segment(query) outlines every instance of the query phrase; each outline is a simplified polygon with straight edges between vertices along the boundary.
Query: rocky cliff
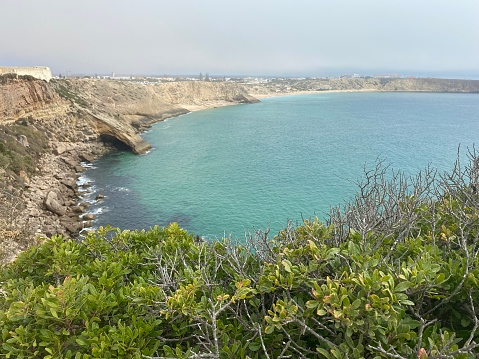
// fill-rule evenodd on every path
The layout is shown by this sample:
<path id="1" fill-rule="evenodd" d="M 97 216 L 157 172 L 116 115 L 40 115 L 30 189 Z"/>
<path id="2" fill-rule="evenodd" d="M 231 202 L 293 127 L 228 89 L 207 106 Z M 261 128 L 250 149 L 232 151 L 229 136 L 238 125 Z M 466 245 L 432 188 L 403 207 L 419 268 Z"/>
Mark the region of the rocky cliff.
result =
<path id="1" fill-rule="evenodd" d="M 33 77 L 27 76 L 19 76 L 4 75 L 0 77 L 0 124 L 17 120 L 20 118 L 34 115 L 37 118 L 46 118 L 64 114 L 70 105 L 69 101 L 64 101 L 52 87 L 47 82 L 34 79 Z"/>

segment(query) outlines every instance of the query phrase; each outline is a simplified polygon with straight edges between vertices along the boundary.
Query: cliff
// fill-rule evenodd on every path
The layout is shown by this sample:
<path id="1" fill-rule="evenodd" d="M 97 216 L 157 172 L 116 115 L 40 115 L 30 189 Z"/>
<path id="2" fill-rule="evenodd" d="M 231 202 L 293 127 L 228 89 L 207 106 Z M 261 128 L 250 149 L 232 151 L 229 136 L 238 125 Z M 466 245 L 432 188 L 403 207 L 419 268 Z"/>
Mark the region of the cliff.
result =
<path id="1" fill-rule="evenodd" d="M 17 76 L 4 75 L 0 77 L 0 124 L 2 123 L 15 121 L 22 117 L 33 116 L 37 118 L 46 118 L 64 114 L 70 104 L 62 99 L 49 83 L 32 78 L 27 76 L 18 78 Z"/>
<path id="2" fill-rule="evenodd" d="M 388 78 L 367 77 L 363 78 L 339 78 L 317 79 L 305 79 L 301 80 L 289 79 L 276 79 L 270 82 L 263 84 L 247 84 L 246 86 L 250 94 L 266 96 L 274 94 L 314 91 L 388 91 L 411 92 L 437 92 L 460 93 L 479 93 L 479 80 L 468 80 L 425 78 Z"/>

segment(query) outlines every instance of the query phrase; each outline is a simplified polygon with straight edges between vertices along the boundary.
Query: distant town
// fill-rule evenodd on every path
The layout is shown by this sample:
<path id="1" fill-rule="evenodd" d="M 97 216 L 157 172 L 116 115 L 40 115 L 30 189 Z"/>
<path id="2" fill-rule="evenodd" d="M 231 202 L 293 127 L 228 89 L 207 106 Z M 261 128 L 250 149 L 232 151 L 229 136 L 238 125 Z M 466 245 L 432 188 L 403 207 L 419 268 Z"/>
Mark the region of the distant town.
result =
<path id="1" fill-rule="evenodd" d="M 407 76 L 407 77 L 397 74 L 381 74 L 370 76 L 363 76 L 359 74 L 347 74 L 335 77 L 276 77 L 270 76 L 266 77 L 248 76 L 234 76 L 230 77 L 226 76 L 212 76 L 207 73 L 194 76 L 190 75 L 161 75 L 146 75 L 142 76 L 136 75 L 129 75 L 117 74 L 113 72 L 109 75 L 64 75 L 60 74 L 53 78 L 79 78 L 102 79 L 125 81 L 130 81 L 150 83 L 166 82 L 189 81 L 229 82 L 233 82 L 245 84 L 264 84 L 279 81 L 293 81 L 316 80 L 328 80 L 334 78 L 377 78 L 381 79 L 416 78 L 415 76 Z"/>

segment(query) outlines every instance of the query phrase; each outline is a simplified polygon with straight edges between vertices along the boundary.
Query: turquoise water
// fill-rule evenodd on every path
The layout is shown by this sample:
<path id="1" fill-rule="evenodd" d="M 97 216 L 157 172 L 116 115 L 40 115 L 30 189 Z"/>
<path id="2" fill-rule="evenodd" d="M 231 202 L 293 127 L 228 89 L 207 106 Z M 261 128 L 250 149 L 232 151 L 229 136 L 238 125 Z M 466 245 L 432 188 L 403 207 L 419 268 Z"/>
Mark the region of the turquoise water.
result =
<path id="1" fill-rule="evenodd" d="M 479 94 L 381 93 L 323 93 L 263 99 L 261 103 L 204 110 L 159 123 L 143 136 L 155 147 L 148 155 L 139 156 L 123 152 L 112 153 L 95 162 L 85 175 L 93 184 L 91 196 L 101 193 L 107 197 L 91 207 L 98 215 L 94 226 L 109 224 L 125 229 L 138 229 L 175 222 L 196 234 L 210 238 L 231 234 L 243 239 L 245 232 L 268 228 L 274 233 L 285 226 L 290 219 L 294 222 L 315 216 L 326 218 L 329 208 L 340 204 L 355 193 L 355 181 L 361 178 L 364 166 L 371 169 L 377 159 L 383 159 L 395 169 L 414 174 L 429 164 L 441 170 L 451 170 L 459 144 L 465 150 L 479 140 Z"/>

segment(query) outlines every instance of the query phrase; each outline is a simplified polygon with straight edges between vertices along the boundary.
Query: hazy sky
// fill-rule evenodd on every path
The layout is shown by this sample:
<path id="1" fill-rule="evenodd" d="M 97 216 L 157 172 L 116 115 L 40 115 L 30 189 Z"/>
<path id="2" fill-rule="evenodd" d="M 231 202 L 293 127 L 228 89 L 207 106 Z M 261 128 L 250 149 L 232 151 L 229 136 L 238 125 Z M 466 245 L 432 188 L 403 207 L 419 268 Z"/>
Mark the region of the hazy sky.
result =
<path id="1" fill-rule="evenodd" d="M 190 74 L 209 73 L 213 75 L 271 75 L 332 76 L 344 73 L 377 74 L 386 72 L 407 75 L 422 75 L 479 78 L 479 0 L 214 0 L 0 0 L 0 66 L 22 66 L 41 65 L 50 66 L 54 73 L 89 74 L 114 72 L 118 74 Z"/>

